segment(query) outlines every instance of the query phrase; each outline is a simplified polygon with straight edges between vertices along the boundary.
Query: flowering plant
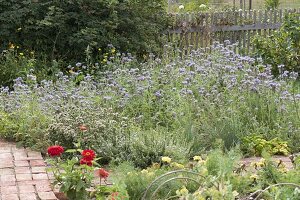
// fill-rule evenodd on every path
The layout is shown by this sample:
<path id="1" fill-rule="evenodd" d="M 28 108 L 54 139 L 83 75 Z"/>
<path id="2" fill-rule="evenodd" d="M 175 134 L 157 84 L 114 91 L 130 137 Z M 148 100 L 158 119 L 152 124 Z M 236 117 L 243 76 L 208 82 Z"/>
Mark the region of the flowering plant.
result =
<path id="1" fill-rule="evenodd" d="M 92 193 L 91 193 L 86 189 L 92 189 L 93 185 L 95 166 L 97 166 L 96 159 L 96 155 L 94 151 L 90 149 L 82 150 L 79 149 L 75 150 L 67 150 L 66 153 L 74 153 L 74 156 L 70 159 L 63 161 L 60 156 L 63 154 L 64 150 L 63 146 L 54 145 L 56 146 L 50 146 L 47 151 L 50 158 L 47 162 L 52 166 L 48 169 L 53 173 L 55 180 L 54 185 L 60 187 L 60 191 L 64 193 L 69 199 L 76 200 L 82 200 L 89 199 Z M 99 175 L 101 185 L 101 178 L 104 178 L 105 181 L 110 174 L 105 170 L 100 168 L 97 175 Z M 77 155 L 77 151 L 81 153 L 81 156 Z"/>

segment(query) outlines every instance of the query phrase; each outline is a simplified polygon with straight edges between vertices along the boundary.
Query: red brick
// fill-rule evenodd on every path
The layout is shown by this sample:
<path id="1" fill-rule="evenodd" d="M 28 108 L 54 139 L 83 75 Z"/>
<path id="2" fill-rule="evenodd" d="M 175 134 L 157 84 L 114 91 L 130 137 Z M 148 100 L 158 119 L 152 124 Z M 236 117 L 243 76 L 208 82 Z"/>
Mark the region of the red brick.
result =
<path id="1" fill-rule="evenodd" d="M 31 169 L 32 173 L 46 173 L 46 167 L 44 166 L 40 167 L 32 167 Z"/>
<path id="2" fill-rule="evenodd" d="M 2 168 L 4 169 L 0 169 L 0 175 L 13 175 L 14 173 L 14 172 L 13 168 Z"/>
<path id="3" fill-rule="evenodd" d="M 29 151 L 27 152 L 28 156 L 29 157 L 31 157 L 40 158 L 41 160 L 42 156 L 40 152 L 31 151 Z"/>
<path id="4" fill-rule="evenodd" d="M 0 165 L 0 169 L 7 168 L 13 168 L 14 166 L 13 161 L 12 160 L 8 160 L 4 162 L 1 162 Z"/>
<path id="5" fill-rule="evenodd" d="M 0 179 L 2 183 L 8 182 L 11 181 L 15 181 L 16 180 L 15 175 L 1 175 L 1 179 Z"/>
<path id="6" fill-rule="evenodd" d="M 7 195 L 3 195 L 1 196 L 3 200 L 19 200 L 18 195 L 16 194 L 9 194 Z"/>
<path id="7" fill-rule="evenodd" d="M 28 160 L 28 158 L 26 154 L 14 154 L 14 159 L 17 161 Z"/>
<path id="8" fill-rule="evenodd" d="M 50 185 L 50 183 L 46 184 L 45 183 L 43 184 L 36 184 L 36 187 L 35 185 L 37 192 L 47 192 L 52 191 L 52 189 Z"/>
<path id="9" fill-rule="evenodd" d="M 16 185 L 16 181 L 8 181 L 4 182 L 0 182 L 0 186 L 15 186 Z"/>
<path id="10" fill-rule="evenodd" d="M 38 185 L 49 184 L 49 180 L 26 180 L 28 181 L 24 181 L 18 182 L 18 185 Z"/>
<path id="11" fill-rule="evenodd" d="M 34 167 L 39 166 L 46 166 L 45 162 L 42 160 L 30 160 L 30 166 Z"/>
<path id="12" fill-rule="evenodd" d="M 37 200 L 36 194 L 34 193 L 27 193 L 23 194 L 20 194 L 20 200 Z"/>
<path id="13" fill-rule="evenodd" d="M 35 193 L 35 189 L 33 185 L 19 185 L 19 192 L 20 194 L 27 193 Z"/>
<path id="14" fill-rule="evenodd" d="M 17 186 L 1 186 L 1 193 L 2 195 L 13 194 L 17 194 L 18 192 Z"/>
<path id="15" fill-rule="evenodd" d="M 29 162 L 26 160 L 17 160 L 19 161 L 14 161 L 14 165 L 17 167 L 28 167 L 29 166 Z"/>
<path id="16" fill-rule="evenodd" d="M 41 200 L 57 200 L 57 199 L 54 193 L 52 192 L 38 192 L 38 195 Z"/>
<path id="17" fill-rule="evenodd" d="M 3 160 L 12 160 L 13 158 L 12 154 L 10 153 L 0 153 L 0 159 Z"/>
<path id="18" fill-rule="evenodd" d="M 33 180 L 48 180 L 48 177 L 46 173 L 42 173 L 38 174 L 32 174 Z"/>
<path id="19" fill-rule="evenodd" d="M 18 174 L 30 174 L 31 172 L 30 168 L 28 167 L 15 167 L 15 173 Z"/>
<path id="20" fill-rule="evenodd" d="M 11 152 L 11 148 L 12 147 L 8 146 L 1 145 L 0 149 L 0 153 L 7 153 Z"/>
<path id="21" fill-rule="evenodd" d="M 16 147 L 16 145 L 13 145 L 11 146 L 12 152 L 25 152 L 25 148 L 21 147 Z"/>
<path id="22" fill-rule="evenodd" d="M 32 180 L 32 175 L 30 174 L 16 174 L 16 178 L 18 182 L 21 181 L 28 181 Z"/>

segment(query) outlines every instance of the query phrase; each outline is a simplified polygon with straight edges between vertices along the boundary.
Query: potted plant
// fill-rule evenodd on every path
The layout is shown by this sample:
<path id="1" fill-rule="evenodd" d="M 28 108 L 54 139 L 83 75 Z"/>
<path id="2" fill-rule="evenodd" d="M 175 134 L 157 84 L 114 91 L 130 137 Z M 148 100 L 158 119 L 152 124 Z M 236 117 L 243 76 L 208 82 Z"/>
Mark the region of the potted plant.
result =
<path id="1" fill-rule="evenodd" d="M 83 150 L 71 150 L 65 151 L 71 153 L 80 152 L 80 156 L 75 154 L 71 159 L 64 160 L 60 158 L 64 152 L 64 148 L 58 145 L 54 145 L 49 147 L 47 151 L 50 158 L 46 161 L 50 165 L 48 171 L 52 172 L 54 176 L 54 185 L 59 187 L 61 193 L 56 196 L 61 199 L 80 200 L 85 200 L 90 199 L 91 191 L 89 189 L 93 188 L 94 172 L 96 169 L 94 166 L 98 164 L 95 161 L 96 155 L 94 151 L 89 149 Z M 100 178 L 107 178 L 109 174 L 108 172 L 101 168 L 100 167 L 98 174 Z M 64 195 L 60 194 L 63 193 Z"/>

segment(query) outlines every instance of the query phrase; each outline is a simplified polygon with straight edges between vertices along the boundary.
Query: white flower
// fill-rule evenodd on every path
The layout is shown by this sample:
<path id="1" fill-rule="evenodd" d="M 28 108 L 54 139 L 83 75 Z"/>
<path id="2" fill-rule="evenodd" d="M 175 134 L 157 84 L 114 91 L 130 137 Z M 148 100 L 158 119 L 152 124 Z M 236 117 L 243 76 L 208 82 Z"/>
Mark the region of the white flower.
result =
<path id="1" fill-rule="evenodd" d="M 184 9 L 184 5 L 180 5 L 179 7 L 180 11 L 182 9 Z"/>
<path id="2" fill-rule="evenodd" d="M 205 4 L 201 4 L 199 7 L 199 8 L 204 9 L 207 7 Z"/>

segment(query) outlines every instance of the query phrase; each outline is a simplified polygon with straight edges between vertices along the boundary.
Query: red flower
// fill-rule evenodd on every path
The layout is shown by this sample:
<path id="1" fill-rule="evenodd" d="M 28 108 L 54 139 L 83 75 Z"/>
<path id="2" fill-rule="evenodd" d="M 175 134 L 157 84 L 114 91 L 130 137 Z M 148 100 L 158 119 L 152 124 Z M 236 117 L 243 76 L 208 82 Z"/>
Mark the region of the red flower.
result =
<path id="1" fill-rule="evenodd" d="M 88 150 L 83 150 L 82 155 L 84 159 L 90 161 L 94 160 L 95 156 L 96 156 L 94 151 L 92 150 L 86 149 Z"/>
<path id="2" fill-rule="evenodd" d="M 108 173 L 105 169 L 101 168 L 98 170 L 98 174 L 100 177 L 101 178 L 107 179 L 108 175 L 109 177 L 109 171 Z"/>
<path id="3" fill-rule="evenodd" d="M 64 148 L 63 147 L 58 145 L 53 145 L 55 146 L 50 146 L 47 150 L 49 156 L 53 157 L 55 156 L 59 156 L 64 152 Z"/>
<path id="4" fill-rule="evenodd" d="M 119 193 L 117 192 L 113 192 L 111 195 L 111 200 L 116 200 L 115 197 L 117 198 Z"/>
<path id="5" fill-rule="evenodd" d="M 80 165 L 85 165 L 92 166 L 92 161 L 91 160 L 87 160 L 84 158 L 83 157 L 80 161 Z"/>

